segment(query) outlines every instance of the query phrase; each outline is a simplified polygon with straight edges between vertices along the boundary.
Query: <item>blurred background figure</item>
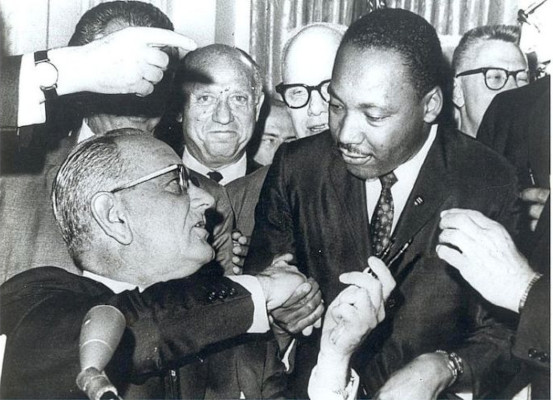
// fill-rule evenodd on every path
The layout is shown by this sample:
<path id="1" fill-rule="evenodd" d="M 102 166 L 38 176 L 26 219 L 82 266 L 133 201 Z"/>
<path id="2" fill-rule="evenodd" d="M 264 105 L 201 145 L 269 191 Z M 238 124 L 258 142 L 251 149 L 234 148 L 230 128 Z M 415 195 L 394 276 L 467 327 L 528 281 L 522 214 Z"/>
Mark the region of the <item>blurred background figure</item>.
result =
<path id="1" fill-rule="evenodd" d="M 520 30 L 517 26 L 499 25 L 475 27 L 464 34 L 453 55 L 452 65 L 454 76 L 453 101 L 457 110 L 458 128 L 467 135 L 475 137 L 485 112 L 494 97 L 500 92 L 523 86 L 529 83 L 528 65 L 525 57 L 518 45 Z"/>
<path id="2" fill-rule="evenodd" d="M 284 104 L 277 100 L 271 99 L 270 104 L 269 112 L 264 122 L 262 121 L 259 122 L 261 132 L 258 139 L 258 147 L 252 159 L 262 165 L 268 165 L 272 163 L 274 155 L 282 143 L 293 141 L 296 137 L 291 118 Z"/>

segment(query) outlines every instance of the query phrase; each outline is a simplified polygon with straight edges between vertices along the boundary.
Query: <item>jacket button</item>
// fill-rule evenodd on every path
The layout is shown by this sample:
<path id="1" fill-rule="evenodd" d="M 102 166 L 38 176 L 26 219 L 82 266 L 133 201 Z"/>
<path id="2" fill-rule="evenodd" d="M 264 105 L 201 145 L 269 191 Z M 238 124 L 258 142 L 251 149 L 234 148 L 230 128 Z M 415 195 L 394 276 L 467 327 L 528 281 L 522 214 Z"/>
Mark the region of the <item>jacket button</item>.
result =
<path id="1" fill-rule="evenodd" d="M 538 357 L 538 360 L 541 362 L 549 362 L 550 359 L 548 353 L 544 352 Z"/>
<path id="2" fill-rule="evenodd" d="M 530 348 L 528 352 L 528 356 L 529 358 L 533 358 L 537 357 L 538 353 L 538 351 L 534 348 Z"/>

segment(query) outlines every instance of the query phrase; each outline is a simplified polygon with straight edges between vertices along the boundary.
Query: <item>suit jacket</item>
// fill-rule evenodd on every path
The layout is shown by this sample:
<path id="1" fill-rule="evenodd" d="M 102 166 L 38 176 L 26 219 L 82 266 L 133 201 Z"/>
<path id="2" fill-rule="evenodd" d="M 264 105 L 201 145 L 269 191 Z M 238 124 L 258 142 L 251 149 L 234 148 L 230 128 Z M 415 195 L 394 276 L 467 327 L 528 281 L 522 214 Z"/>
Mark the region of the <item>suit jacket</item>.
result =
<path id="1" fill-rule="evenodd" d="M 15 131 L 17 127 L 18 107 L 19 95 L 18 97 L 20 67 L 21 63 L 21 56 L 13 56 L 11 57 L 2 57 L 1 63 L 0 86 L 0 129 L 10 128 L 11 130 Z"/>
<path id="2" fill-rule="evenodd" d="M 184 397 L 201 398 L 217 389 L 224 398 L 238 397 L 240 390 L 256 398 L 262 398 L 261 390 L 266 389 L 263 376 L 269 369 L 267 365 L 250 365 L 250 381 L 241 382 L 235 387 L 229 386 L 225 380 L 213 381 L 214 368 L 208 368 L 210 354 L 217 360 L 217 351 L 229 348 L 229 342 L 210 349 L 209 345 L 233 338 L 245 332 L 252 323 L 253 305 L 249 292 L 239 285 L 225 278 L 205 278 L 199 275 L 154 285 L 140 293 L 136 290 L 115 294 L 101 283 L 52 267 L 29 269 L 3 284 L 0 291 L 1 333 L 7 334 L 1 393 L 3 398 L 86 398 L 76 386 L 75 380 L 79 370 L 79 338 L 82 321 L 89 309 L 95 305 L 108 304 L 115 306 L 124 314 L 127 324 L 122 340 L 106 369 L 106 373 L 124 398 L 179 398 L 184 392 Z M 185 369 L 176 373 L 177 368 L 191 363 L 197 374 L 190 376 Z M 220 294 L 224 288 L 228 293 L 231 287 L 236 292 L 227 296 L 208 297 L 211 291 Z M 235 357 L 248 354 L 249 349 L 242 346 Z M 224 358 L 230 366 L 237 362 L 232 356 Z M 226 370 L 218 376 L 232 376 L 231 371 Z M 184 386 L 179 391 L 179 379 Z"/>
<path id="3" fill-rule="evenodd" d="M 532 186 L 529 176 L 529 168 L 533 171 L 537 187 L 550 188 L 550 75 L 524 87 L 502 93 L 495 97 L 485 114 L 477 135 L 478 139 L 506 157 L 517 169 L 523 188 Z M 546 204 L 535 231 L 526 230 L 518 242 L 533 269 L 545 275 L 531 290 L 524 308 L 521 313 L 512 354 L 525 362 L 528 376 L 522 380 L 522 385 L 532 382 L 532 398 L 550 398 L 550 238 L 550 198 Z"/>
<path id="4" fill-rule="evenodd" d="M 516 219 L 514 211 L 517 189 L 514 171 L 499 155 L 458 132 L 440 128 L 396 227 L 391 255 L 412 238 L 412 244 L 392 269 L 398 286 L 388 301 L 386 320 L 373 331 L 356 354 L 354 365 L 361 376 L 361 384 L 369 396 L 375 393 L 393 373 L 418 355 L 440 349 L 457 352 L 468 366 L 452 390 L 470 384 L 475 398 L 489 395 L 500 383 L 496 378 L 496 363 L 509 358 L 509 347 L 512 334 L 494 315 L 495 310 L 470 287 L 455 270 L 437 257 L 435 250 L 439 233 L 440 211 L 454 207 L 476 209 L 510 227 Z M 244 271 L 257 271 L 267 266 L 274 255 L 289 252 L 293 254 L 300 270 L 318 281 L 325 301 L 328 305 L 344 287 L 338 280 L 342 272 L 363 270 L 371 253 L 371 248 L 364 182 L 348 172 L 330 134 L 328 132 L 281 146 L 264 182 L 256 212 L 256 223 Z M 299 345 L 296 357 L 296 388 L 301 387 L 304 397 L 308 379 L 300 375 L 309 373 L 316 359 L 318 343 L 311 337 Z"/>
<path id="5" fill-rule="evenodd" d="M 264 181 L 268 171 L 269 166 L 265 166 L 252 173 L 229 183 L 225 187 L 227 191 L 235 217 L 235 227 L 243 234 L 250 237 L 254 229 L 255 219 L 255 208 L 258 202 L 260 192 Z"/>

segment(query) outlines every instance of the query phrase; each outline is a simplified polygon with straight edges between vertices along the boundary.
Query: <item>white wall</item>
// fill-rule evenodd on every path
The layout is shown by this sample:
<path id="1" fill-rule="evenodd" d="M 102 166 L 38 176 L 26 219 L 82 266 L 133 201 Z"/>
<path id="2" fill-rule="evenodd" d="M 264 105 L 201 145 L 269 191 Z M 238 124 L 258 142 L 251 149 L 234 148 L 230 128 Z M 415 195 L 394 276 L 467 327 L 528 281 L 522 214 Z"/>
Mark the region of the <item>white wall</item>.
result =
<path id="1" fill-rule="evenodd" d="M 60 47 L 67 44 L 77 22 L 84 12 L 103 0 L 0 0 L 0 9 L 3 21 L 3 34 L 6 39 L 6 48 L 9 54 L 20 54 L 46 48 Z M 176 31 L 192 38 L 201 46 L 216 42 L 235 45 L 249 51 L 250 17 L 250 0 L 144 0 L 160 8 L 172 20 Z"/>

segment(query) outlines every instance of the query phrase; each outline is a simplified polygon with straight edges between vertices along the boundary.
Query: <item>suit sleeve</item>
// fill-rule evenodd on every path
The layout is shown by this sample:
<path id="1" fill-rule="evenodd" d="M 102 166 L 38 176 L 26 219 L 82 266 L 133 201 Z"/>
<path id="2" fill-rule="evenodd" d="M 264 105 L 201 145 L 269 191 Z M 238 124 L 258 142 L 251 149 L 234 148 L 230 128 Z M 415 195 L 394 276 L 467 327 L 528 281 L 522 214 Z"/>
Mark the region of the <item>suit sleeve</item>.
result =
<path id="1" fill-rule="evenodd" d="M 29 397 L 38 398 L 76 398 L 83 395 L 76 387 L 75 379 L 80 370 L 79 361 L 79 337 L 83 318 L 90 308 L 99 304 L 111 304 L 118 308 L 125 316 L 127 324 L 122 340 L 106 370 L 113 382 L 127 382 L 140 383 L 145 377 L 196 359 L 196 354 L 208 345 L 231 338 L 246 332 L 252 323 L 253 305 L 249 292 L 240 285 L 225 278 L 205 278 L 182 279 L 154 285 L 141 293 L 136 290 L 113 294 L 107 289 L 91 294 L 91 284 L 83 285 L 83 278 L 60 281 L 54 287 L 43 274 L 41 280 L 18 279 L 7 282 L 2 288 L 1 308 L 2 316 L 2 332 L 8 336 L 2 380 L 2 397 L 7 398 Z"/>
<path id="2" fill-rule="evenodd" d="M 0 88 L 0 127 L 3 129 L 9 128 L 16 129 L 17 125 L 19 94 L 19 77 L 21 62 L 21 56 L 14 56 L 12 57 L 3 57 L 1 61 Z"/>
<path id="3" fill-rule="evenodd" d="M 538 368 L 550 368 L 550 276 L 543 276 L 531 289 L 524 307 L 521 313 L 517 331 L 515 345 L 513 349 L 513 354 L 520 359 Z"/>
<path id="4" fill-rule="evenodd" d="M 249 252 L 244 265 L 244 272 L 254 274 L 260 272 L 269 265 L 275 255 L 287 253 L 295 254 L 294 228 L 292 215 L 293 211 L 287 190 L 289 177 L 287 167 L 287 145 L 283 144 L 276 153 L 273 163 L 269 169 L 263 185 L 255 211 L 255 226 L 252 234 Z"/>

